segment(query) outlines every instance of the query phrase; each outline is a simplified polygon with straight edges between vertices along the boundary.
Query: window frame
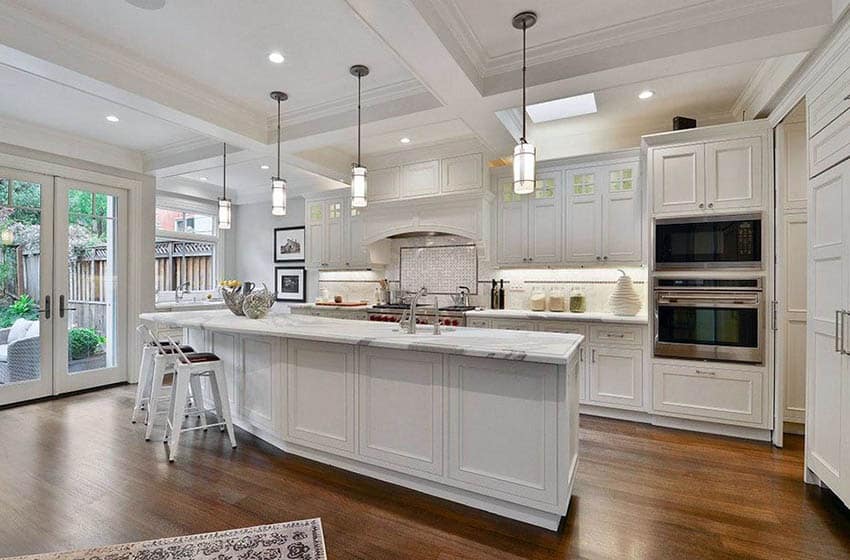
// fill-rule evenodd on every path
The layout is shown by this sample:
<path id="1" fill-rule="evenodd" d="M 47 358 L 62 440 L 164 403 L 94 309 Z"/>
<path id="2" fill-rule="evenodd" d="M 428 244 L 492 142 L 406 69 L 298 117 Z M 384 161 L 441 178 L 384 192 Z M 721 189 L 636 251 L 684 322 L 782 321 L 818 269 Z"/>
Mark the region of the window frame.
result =
<path id="1" fill-rule="evenodd" d="M 213 245 L 212 266 L 212 272 L 213 286 L 217 283 L 221 271 L 220 266 L 223 261 L 223 257 L 220 253 L 224 244 L 218 228 L 218 221 L 217 208 L 214 204 L 167 196 L 157 195 L 155 203 L 155 212 L 160 209 L 184 213 L 184 221 L 186 213 L 203 214 L 212 217 L 213 234 L 202 234 L 190 232 L 180 232 L 160 229 L 155 227 L 154 242 L 194 242 L 209 243 Z M 167 273 L 173 285 L 175 274 L 174 269 L 170 267 Z"/>

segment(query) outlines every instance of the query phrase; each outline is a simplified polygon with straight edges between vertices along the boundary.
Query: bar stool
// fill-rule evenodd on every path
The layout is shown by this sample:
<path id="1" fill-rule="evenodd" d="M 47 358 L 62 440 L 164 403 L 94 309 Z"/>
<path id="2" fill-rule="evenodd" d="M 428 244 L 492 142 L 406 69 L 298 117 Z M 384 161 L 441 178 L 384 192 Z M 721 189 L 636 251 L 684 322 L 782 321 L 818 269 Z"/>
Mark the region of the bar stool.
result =
<path id="1" fill-rule="evenodd" d="M 165 440 L 169 445 L 169 461 L 173 462 L 176 457 L 181 433 L 218 426 L 221 431 L 227 430 L 232 448 L 237 446 L 232 422 L 226 378 L 222 360 L 213 353 L 184 353 L 169 336 L 169 341 L 177 351 L 176 373 L 172 385 L 170 411 Z M 203 414 L 214 411 L 218 421 L 213 424 L 183 428 L 188 392 L 193 379 L 199 379 L 208 377 L 214 401 L 214 409 L 200 409 Z M 203 406 L 203 399 L 196 399 L 195 407 Z M 153 382 L 156 383 L 156 375 Z"/>
<path id="2" fill-rule="evenodd" d="M 146 422 L 145 440 L 150 441 L 155 421 L 158 414 L 166 414 L 169 410 L 164 410 L 159 407 L 162 401 L 169 401 L 171 397 L 170 390 L 168 395 L 162 396 L 165 376 L 176 373 L 177 351 L 192 350 L 192 347 L 179 345 L 169 338 L 167 342 L 160 341 L 146 325 L 141 325 L 136 329 L 146 334 L 150 348 L 147 353 L 151 357 L 153 364 L 144 370 L 149 372 L 150 380 L 140 381 L 136 398 L 140 398 L 140 402 L 145 404 Z M 185 413 L 199 416 L 202 429 L 207 430 L 206 415 L 203 409 L 203 391 L 200 377 L 195 377 L 190 381 L 191 387 L 191 399 L 187 394 L 187 400 L 192 404 L 185 408 Z M 150 385 L 150 389 L 146 391 L 142 388 L 146 385 Z M 144 353 L 142 363 L 144 367 Z M 141 389 L 142 395 L 138 397 Z"/>
<path id="3" fill-rule="evenodd" d="M 148 413 L 148 404 L 151 394 L 154 369 L 154 357 L 160 353 L 160 346 L 169 354 L 174 354 L 173 349 L 169 348 L 168 343 L 160 341 L 158 348 L 156 336 L 146 325 L 140 324 L 136 329 L 142 336 L 147 338 L 142 351 L 142 358 L 140 364 L 137 389 L 134 406 L 131 417 L 131 422 L 136 423 L 139 412 L 145 412 L 145 424 L 148 424 L 149 417 Z M 191 346 L 185 345 L 180 347 L 187 353 L 195 352 Z M 169 371 L 174 369 L 172 364 Z"/>

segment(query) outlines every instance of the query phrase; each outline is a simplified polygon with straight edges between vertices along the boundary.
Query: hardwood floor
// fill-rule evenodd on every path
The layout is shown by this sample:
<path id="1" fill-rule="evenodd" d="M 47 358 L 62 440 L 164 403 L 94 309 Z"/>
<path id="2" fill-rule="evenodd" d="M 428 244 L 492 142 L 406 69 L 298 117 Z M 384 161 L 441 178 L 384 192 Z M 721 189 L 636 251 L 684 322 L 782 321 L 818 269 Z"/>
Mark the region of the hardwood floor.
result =
<path id="1" fill-rule="evenodd" d="M 285 454 L 240 430 L 239 448 L 231 451 L 224 436 L 215 431 L 185 434 L 177 464 L 168 464 L 164 444 L 143 441 L 143 426 L 128 423 L 134 389 L 125 386 L 0 411 L 0 556 L 73 549 L 321 516 L 330 559 L 559 559 L 563 558 L 694 559 L 756 558 L 761 559 L 815 559 L 850 558 L 850 515 L 830 493 L 802 484 L 802 437 L 788 436 L 785 450 L 765 444 L 586 417 L 581 424 L 580 470 L 569 515 L 558 534 L 512 521 Z"/>

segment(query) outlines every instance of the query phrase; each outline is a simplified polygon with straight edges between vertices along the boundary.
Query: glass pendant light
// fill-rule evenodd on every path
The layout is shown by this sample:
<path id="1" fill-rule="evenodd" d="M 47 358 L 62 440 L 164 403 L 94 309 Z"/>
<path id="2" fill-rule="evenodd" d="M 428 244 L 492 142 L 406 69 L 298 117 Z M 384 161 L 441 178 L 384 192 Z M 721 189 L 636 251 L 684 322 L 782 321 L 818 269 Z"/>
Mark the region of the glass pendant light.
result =
<path id="1" fill-rule="evenodd" d="M 226 142 L 223 146 L 223 170 L 222 185 L 223 189 L 222 193 L 222 197 L 218 199 L 218 226 L 220 230 L 231 229 L 232 213 L 232 205 L 230 200 L 226 196 Z"/>
<path id="2" fill-rule="evenodd" d="M 358 113 L 357 122 L 357 162 L 352 167 L 351 190 L 351 206 L 358 208 L 367 207 L 367 168 L 361 164 L 361 78 L 369 74 L 369 68 L 364 65 L 354 65 L 350 67 L 350 73 L 358 79 L 357 109 Z"/>
<path id="3" fill-rule="evenodd" d="M 537 20 L 536 12 L 526 11 L 515 15 L 512 21 L 514 27 L 523 31 L 522 86 L 522 135 L 514 150 L 513 167 L 513 189 L 516 194 L 529 194 L 534 192 L 535 184 L 536 149 L 526 139 L 526 30 L 534 25 Z"/>
<path id="4" fill-rule="evenodd" d="M 280 167 L 281 120 L 281 115 L 280 102 L 289 99 L 286 93 L 278 91 L 273 91 L 269 96 L 277 101 L 277 171 L 276 176 L 272 178 L 272 214 L 278 216 L 286 216 L 287 196 L 286 188 L 287 184 L 285 180 L 281 178 Z"/>

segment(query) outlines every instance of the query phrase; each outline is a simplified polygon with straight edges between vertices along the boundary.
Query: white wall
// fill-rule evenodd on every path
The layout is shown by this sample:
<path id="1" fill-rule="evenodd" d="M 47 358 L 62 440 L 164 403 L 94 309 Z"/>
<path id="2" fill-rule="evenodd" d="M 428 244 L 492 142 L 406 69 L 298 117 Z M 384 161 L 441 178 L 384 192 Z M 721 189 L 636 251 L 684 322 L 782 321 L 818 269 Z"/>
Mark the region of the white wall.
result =
<path id="1" fill-rule="evenodd" d="M 273 229 L 280 227 L 304 226 L 305 210 L 304 199 L 300 197 L 289 197 L 287 207 L 287 215 L 280 217 L 271 215 L 271 201 L 250 204 L 236 205 L 234 210 L 232 236 L 233 269 L 227 271 L 236 279 L 252 281 L 258 284 L 265 282 L 270 290 L 275 290 L 275 280 L 274 269 L 276 265 L 273 256 Z M 284 306 L 278 301 L 276 308 Z M 294 262 L 292 266 L 301 265 Z"/>

